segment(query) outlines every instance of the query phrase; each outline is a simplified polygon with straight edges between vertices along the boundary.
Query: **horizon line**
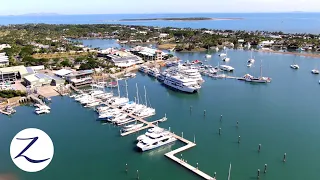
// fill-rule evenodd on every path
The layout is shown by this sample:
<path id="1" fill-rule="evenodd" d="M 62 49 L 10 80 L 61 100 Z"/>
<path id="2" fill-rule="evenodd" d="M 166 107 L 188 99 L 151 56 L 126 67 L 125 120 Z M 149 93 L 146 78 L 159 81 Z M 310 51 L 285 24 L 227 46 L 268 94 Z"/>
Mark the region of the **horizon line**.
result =
<path id="1" fill-rule="evenodd" d="M 17 15 L 12 14 L 2 15 L 0 13 L 0 17 L 9 16 L 60 16 L 66 16 L 71 15 L 69 16 L 76 15 L 142 15 L 147 14 L 154 15 L 173 14 L 256 14 L 271 13 L 269 14 L 276 13 L 320 13 L 320 12 L 306 11 L 273 11 L 257 12 L 251 11 L 253 12 L 158 12 L 152 13 L 148 12 L 144 13 L 91 13 L 79 14 L 77 13 L 73 14 L 53 13 L 42 13 L 44 12 L 34 13 L 16 14 Z"/>

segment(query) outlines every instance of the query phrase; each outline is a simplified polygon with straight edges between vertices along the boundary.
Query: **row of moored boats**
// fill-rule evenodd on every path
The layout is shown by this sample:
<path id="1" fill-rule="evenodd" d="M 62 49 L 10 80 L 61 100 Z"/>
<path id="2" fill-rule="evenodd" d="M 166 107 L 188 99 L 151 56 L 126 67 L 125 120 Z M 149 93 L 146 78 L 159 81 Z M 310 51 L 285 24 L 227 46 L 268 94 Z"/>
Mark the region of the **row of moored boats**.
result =
<path id="1" fill-rule="evenodd" d="M 119 97 L 114 97 L 111 93 L 107 93 L 98 90 L 94 90 L 90 92 L 72 96 L 76 101 L 81 103 L 85 107 L 89 107 L 95 102 L 100 102 L 99 106 L 95 108 L 99 115 L 97 121 L 108 122 L 121 126 L 122 126 L 121 133 L 124 133 L 133 131 L 138 130 L 144 126 L 144 123 L 139 123 L 134 117 L 138 118 L 142 118 L 149 117 L 155 115 L 155 109 L 148 107 L 148 104 L 139 104 L 139 102 L 135 102 L 131 101 L 127 98 Z M 171 143 L 177 140 L 169 131 L 162 128 L 156 126 L 148 129 L 146 133 L 137 137 L 137 142 L 136 146 L 142 151 L 146 151 L 160 147 Z M 157 121 L 160 122 L 167 120 L 166 116 L 161 119 Z M 137 90 L 137 98 L 139 96 Z M 145 92 L 145 99 L 146 97 L 146 90 Z"/>

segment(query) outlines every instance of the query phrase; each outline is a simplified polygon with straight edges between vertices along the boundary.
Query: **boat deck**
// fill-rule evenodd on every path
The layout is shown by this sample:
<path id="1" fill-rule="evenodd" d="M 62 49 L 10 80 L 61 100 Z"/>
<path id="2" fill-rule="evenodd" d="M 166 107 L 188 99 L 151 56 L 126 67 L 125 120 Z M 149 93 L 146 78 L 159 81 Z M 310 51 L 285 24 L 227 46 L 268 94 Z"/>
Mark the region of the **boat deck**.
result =
<path id="1" fill-rule="evenodd" d="M 186 144 L 185 146 L 179 148 L 169 152 L 164 155 L 181 165 L 189 170 L 194 173 L 207 180 L 216 180 L 216 179 L 203 172 L 195 167 L 192 166 L 186 162 L 179 159 L 180 158 L 175 157 L 175 154 L 180 153 L 195 146 L 196 146 L 196 144 L 184 138 L 173 133 L 171 133 L 172 136 Z M 146 125 L 138 129 L 124 133 L 121 133 L 121 136 L 126 136 L 140 131 L 148 128 L 155 127 L 156 127 L 155 123 L 159 122 L 163 122 L 163 120 L 162 118 L 158 120 L 151 122 L 149 122 L 140 117 L 134 116 L 133 114 L 129 113 L 127 113 L 123 111 L 123 113 L 125 113 L 130 117 L 136 119 L 133 121 L 138 121 L 145 124 Z M 118 107 L 114 106 L 108 105 L 113 108 L 117 108 Z"/>
<path id="2" fill-rule="evenodd" d="M 0 109 L 0 113 L 4 114 L 5 115 L 11 115 L 11 113 L 4 111 Z"/>

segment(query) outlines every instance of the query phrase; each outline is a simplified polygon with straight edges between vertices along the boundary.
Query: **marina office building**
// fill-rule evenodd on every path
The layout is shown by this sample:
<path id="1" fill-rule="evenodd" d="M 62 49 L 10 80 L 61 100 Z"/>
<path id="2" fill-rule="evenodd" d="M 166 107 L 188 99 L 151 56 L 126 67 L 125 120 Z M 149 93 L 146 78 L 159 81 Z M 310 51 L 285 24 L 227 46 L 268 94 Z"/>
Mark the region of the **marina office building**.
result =
<path id="1" fill-rule="evenodd" d="M 110 62 L 114 65 L 121 68 L 124 68 L 132 66 L 136 64 L 140 64 L 144 62 L 143 61 L 142 58 L 124 50 L 125 49 L 119 50 L 111 48 L 107 48 L 109 49 L 99 51 L 98 53 L 98 57 L 101 57 Z"/>
<path id="2" fill-rule="evenodd" d="M 67 82 L 71 84 L 76 87 L 85 86 L 93 83 L 93 80 L 91 76 L 93 74 L 93 70 L 83 70 L 81 71 L 76 71 L 69 74 L 65 76 Z"/>
<path id="3" fill-rule="evenodd" d="M 148 47 L 137 46 L 135 47 L 130 49 L 130 52 L 134 53 L 133 54 L 138 56 L 142 58 L 147 61 L 150 60 L 161 60 L 166 59 L 167 55 L 167 54 L 159 50 L 150 48 Z"/>
<path id="4" fill-rule="evenodd" d="M 124 68 L 132 66 L 138 64 L 142 64 L 143 62 L 143 60 L 139 57 L 134 55 L 124 56 L 119 56 L 111 54 L 110 54 L 105 57 L 108 61 L 112 62 L 115 66 L 122 68 Z"/>

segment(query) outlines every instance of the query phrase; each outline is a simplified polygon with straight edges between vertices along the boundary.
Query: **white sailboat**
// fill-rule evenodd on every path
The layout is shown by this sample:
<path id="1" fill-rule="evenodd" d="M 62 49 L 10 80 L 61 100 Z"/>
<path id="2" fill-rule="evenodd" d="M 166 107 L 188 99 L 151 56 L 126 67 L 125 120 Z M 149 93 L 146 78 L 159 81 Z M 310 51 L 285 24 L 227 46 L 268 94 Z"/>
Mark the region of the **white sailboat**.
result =
<path id="1" fill-rule="evenodd" d="M 251 57 L 248 61 L 248 64 L 252 64 L 256 61 L 255 60 L 253 57 L 253 51 L 251 51 Z"/>
<path id="2" fill-rule="evenodd" d="M 316 68 L 311 71 L 312 74 L 319 74 L 319 71 L 316 65 Z"/>
<path id="3" fill-rule="evenodd" d="M 225 55 L 222 60 L 226 62 L 230 61 L 230 60 L 229 56 L 228 58 L 227 49 Z"/>
<path id="4" fill-rule="evenodd" d="M 293 61 L 293 64 L 289 66 L 293 69 L 299 69 L 299 65 L 295 63 L 295 58 Z"/>

